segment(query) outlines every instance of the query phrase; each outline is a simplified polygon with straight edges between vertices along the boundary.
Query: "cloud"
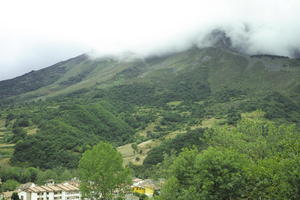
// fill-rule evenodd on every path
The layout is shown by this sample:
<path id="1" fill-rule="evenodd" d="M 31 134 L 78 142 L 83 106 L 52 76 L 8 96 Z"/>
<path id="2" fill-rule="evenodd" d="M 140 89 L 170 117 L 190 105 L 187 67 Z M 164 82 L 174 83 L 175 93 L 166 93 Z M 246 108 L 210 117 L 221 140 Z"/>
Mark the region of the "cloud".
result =
<path id="1" fill-rule="evenodd" d="M 85 52 L 94 52 L 99 56 L 104 55 L 119 54 L 123 52 L 131 52 L 143 56 L 184 50 L 195 44 L 202 46 L 206 44 L 204 39 L 210 33 L 217 28 L 225 31 L 227 36 L 231 38 L 233 46 L 243 48 L 245 52 L 251 54 L 262 53 L 286 55 L 293 56 L 300 46 L 300 16 L 299 12 L 300 6 L 299 0 L 198 0 L 67 0 L 29 0 L 23 1 L 11 0 L 0 2 L 0 79 L 12 77 L 33 69 L 37 69 Z"/>

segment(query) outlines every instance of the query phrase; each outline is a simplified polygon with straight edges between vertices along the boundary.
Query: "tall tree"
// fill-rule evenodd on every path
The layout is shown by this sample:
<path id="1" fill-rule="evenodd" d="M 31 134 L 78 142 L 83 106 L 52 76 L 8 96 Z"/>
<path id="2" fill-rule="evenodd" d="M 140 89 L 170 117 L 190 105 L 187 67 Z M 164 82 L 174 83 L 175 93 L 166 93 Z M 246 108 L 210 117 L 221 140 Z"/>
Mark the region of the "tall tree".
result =
<path id="1" fill-rule="evenodd" d="M 83 197 L 94 199 L 98 199 L 105 200 L 112 199 L 115 192 L 119 194 L 123 193 L 125 189 L 131 181 L 131 174 L 129 168 L 123 168 L 123 161 L 120 153 L 109 143 L 101 142 L 90 150 L 87 150 L 83 155 L 79 163 L 80 180 L 81 182 L 80 187 Z"/>
<path id="2" fill-rule="evenodd" d="M 171 200 L 175 199 L 180 200 L 187 200 L 204 199 L 208 200 L 223 199 L 242 199 L 246 183 L 246 173 L 245 168 L 247 168 L 249 164 L 243 155 L 231 150 L 225 150 L 221 151 L 214 148 L 209 148 L 201 153 L 194 149 L 183 151 L 174 161 L 170 168 L 170 176 L 165 185 L 163 186 L 161 195 L 159 199 L 162 200 Z"/>

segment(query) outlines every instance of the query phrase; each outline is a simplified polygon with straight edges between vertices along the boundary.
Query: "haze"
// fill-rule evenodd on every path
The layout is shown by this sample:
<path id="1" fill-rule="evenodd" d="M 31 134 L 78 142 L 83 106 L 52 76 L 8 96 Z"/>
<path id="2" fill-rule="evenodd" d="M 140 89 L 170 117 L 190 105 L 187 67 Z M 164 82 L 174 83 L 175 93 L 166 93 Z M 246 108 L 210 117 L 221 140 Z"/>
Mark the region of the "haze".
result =
<path id="1" fill-rule="evenodd" d="M 29 0 L 23 1 L 12 0 L 8 1 L 1 1 L 0 6 L 0 80 L 11 78 L 33 70 L 39 69 L 80 54 L 88 52 L 95 56 L 116 55 L 126 52 L 132 52 L 140 56 L 157 55 L 177 51 L 185 50 L 193 45 L 204 46 L 209 44 L 204 41 L 205 35 L 217 28 L 224 30 L 228 36 L 232 37 L 234 47 L 243 47 L 246 53 L 253 54 L 261 53 L 294 56 L 300 46 L 300 0 L 294 0 L 189 0 L 178 1 L 174 0 L 119 0 L 93 0 Z"/>

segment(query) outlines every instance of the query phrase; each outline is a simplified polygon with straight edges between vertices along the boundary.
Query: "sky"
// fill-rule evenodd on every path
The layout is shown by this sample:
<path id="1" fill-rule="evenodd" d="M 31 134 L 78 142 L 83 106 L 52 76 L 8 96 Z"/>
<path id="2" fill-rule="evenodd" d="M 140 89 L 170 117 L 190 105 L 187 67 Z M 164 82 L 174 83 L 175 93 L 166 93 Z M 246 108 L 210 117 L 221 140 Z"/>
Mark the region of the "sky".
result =
<path id="1" fill-rule="evenodd" d="M 89 53 L 95 57 L 110 55 L 118 55 L 129 52 L 142 56 L 157 55 L 185 50 L 194 45 L 201 47 L 209 45 L 205 40 L 207 34 L 216 29 L 222 29 L 232 40 L 234 46 L 238 47 L 242 46 L 246 53 L 253 54 L 259 53 L 292 56 L 294 51 L 300 47 L 300 0 L 294 0 L 0 0 L 0 80 L 12 78 L 28 72 L 49 66 L 63 60 L 85 53 Z"/>

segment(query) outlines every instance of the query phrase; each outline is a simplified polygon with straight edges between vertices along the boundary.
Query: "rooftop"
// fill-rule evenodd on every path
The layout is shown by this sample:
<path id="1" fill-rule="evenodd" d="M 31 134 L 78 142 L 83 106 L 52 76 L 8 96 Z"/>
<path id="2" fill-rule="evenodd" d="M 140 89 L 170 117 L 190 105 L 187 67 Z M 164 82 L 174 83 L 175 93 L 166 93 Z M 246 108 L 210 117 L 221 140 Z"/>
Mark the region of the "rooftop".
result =
<path id="1" fill-rule="evenodd" d="M 31 187 L 26 189 L 27 192 L 36 192 L 34 193 L 43 192 L 51 192 L 68 191 L 78 191 L 79 189 L 79 188 L 73 185 L 66 183 L 62 184 L 56 184 L 44 186 L 39 186 Z"/>
<path id="2" fill-rule="evenodd" d="M 145 187 L 156 189 L 160 189 L 161 186 L 163 182 L 163 180 L 156 181 L 149 179 L 145 179 L 147 180 L 143 180 L 136 182 L 134 182 L 132 186 L 135 187 L 136 187 L 147 188 Z"/>

